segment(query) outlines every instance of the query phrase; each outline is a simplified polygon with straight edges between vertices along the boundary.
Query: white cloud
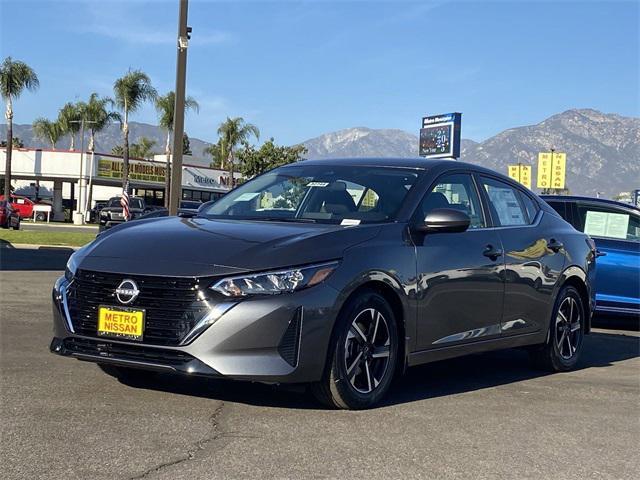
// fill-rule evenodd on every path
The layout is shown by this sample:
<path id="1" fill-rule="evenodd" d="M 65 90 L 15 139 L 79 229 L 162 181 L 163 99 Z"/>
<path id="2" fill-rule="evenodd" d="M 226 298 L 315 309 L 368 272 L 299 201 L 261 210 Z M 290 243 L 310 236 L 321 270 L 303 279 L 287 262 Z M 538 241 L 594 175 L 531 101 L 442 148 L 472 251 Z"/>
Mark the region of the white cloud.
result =
<path id="1" fill-rule="evenodd" d="M 145 13 L 145 6 L 137 2 L 107 2 L 99 1 L 85 4 L 85 13 L 86 21 L 72 27 L 75 32 L 79 31 L 87 34 L 102 36 L 124 43 L 140 46 L 176 45 L 177 41 L 177 33 L 173 15 L 169 16 L 164 20 L 171 19 L 171 23 L 164 21 L 162 25 L 147 26 L 137 19 L 144 19 L 147 23 L 151 19 Z M 233 40 L 233 36 L 228 32 L 215 29 L 198 30 L 192 34 L 192 44 L 201 46 L 225 44 Z M 164 13 L 164 9 L 159 10 Z"/>

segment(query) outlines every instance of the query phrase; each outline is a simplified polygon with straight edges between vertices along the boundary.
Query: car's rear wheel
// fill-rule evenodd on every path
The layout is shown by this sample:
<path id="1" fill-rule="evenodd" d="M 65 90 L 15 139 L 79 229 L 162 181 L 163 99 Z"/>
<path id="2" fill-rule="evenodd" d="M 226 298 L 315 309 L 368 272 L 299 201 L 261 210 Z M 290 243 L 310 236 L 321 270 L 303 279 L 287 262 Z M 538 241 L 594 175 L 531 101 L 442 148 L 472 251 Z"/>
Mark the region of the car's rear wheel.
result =
<path id="1" fill-rule="evenodd" d="M 355 409 L 362 409 L 371 407 L 383 397 L 391 385 L 396 367 L 398 347 L 398 339 L 396 319 L 387 301 L 376 292 L 366 291 L 349 301 L 339 316 L 331 342 L 327 368 L 321 381 L 313 385 L 311 390 L 318 400 L 332 408 Z"/>
<path id="2" fill-rule="evenodd" d="M 535 366 L 542 369 L 555 372 L 572 370 L 578 361 L 581 353 L 584 335 L 586 312 L 586 308 L 578 291 L 572 286 L 565 286 L 561 290 L 556 300 L 550 325 L 546 343 L 541 347 L 531 351 L 532 360 Z"/>
<path id="3" fill-rule="evenodd" d="M 43 212 L 37 212 L 35 217 L 36 221 L 45 221 L 47 217 L 45 213 Z"/>
<path id="4" fill-rule="evenodd" d="M 15 230 L 19 230 L 20 228 L 20 219 L 18 218 L 13 228 Z"/>

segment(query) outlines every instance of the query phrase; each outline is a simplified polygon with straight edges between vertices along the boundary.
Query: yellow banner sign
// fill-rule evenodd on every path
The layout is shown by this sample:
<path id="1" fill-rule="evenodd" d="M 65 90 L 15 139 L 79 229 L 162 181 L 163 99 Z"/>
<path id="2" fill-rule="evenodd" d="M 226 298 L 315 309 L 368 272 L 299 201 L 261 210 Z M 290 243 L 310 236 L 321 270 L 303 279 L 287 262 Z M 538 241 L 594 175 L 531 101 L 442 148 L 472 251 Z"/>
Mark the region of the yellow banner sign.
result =
<path id="1" fill-rule="evenodd" d="M 508 173 L 509 177 L 517 181 L 527 188 L 531 189 L 531 166 L 518 164 L 519 165 L 508 165 Z"/>
<path id="2" fill-rule="evenodd" d="M 543 152 L 538 154 L 538 162 L 537 187 L 544 189 L 550 188 L 557 189 L 565 189 L 566 169 L 566 153 L 557 153 Z"/>
<path id="3" fill-rule="evenodd" d="M 165 183 L 166 167 L 161 165 L 154 165 L 146 163 L 137 163 L 129 162 L 129 179 L 150 182 Z M 123 162 L 119 160 L 99 159 L 97 176 L 103 178 L 122 179 L 122 172 Z"/>

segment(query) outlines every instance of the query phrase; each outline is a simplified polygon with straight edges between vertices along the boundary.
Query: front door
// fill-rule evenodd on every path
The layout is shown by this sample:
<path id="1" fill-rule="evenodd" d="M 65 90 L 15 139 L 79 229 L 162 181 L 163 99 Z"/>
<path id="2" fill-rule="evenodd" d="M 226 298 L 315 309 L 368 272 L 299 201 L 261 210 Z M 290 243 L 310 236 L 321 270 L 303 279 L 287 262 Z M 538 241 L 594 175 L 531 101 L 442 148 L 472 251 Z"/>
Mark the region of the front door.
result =
<path id="1" fill-rule="evenodd" d="M 504 266 L 500 239 L 496 230 L 487 228 L 487 222 L 480 203 L 478 189 L 470 174 L 448 174 L 438 179 L 437 183 L 425 196 L 415 218 L 424 218 L 429 211 L 438 208 L 450 208 L 462 210 L 471 217 L 471 225 L 467 231 L 460 233 L 436 233 L 416 234 L 414 238 L 417 252 L 418 298 L 418 322 L 417 343 L 420 350 L 444 347 L 500 336 L 504 291 L 503 274 Z"/>

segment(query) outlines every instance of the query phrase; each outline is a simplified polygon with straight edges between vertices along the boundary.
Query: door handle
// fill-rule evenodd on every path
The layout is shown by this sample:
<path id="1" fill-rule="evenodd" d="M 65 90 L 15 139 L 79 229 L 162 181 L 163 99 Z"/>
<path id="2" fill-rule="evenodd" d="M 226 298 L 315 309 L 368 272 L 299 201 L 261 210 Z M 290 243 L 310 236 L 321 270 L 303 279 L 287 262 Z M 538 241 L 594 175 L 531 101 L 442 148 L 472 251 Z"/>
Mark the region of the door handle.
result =
<path id="1" fill-rule="evenodd" d="M 500 249 L 495 248 L 494 246 L 489 244 L 489 246 L 488 244 L 483 252 L 483 255 L 495 261 L 497 258 L 503 255 L 503 251 Z"/>
<path id="2" fill-rule="evenodd" d="M 547 247 L 554 252 L 558 253 L 557 252 L 564 248 L 564 247 L 563 243 L 556 240 L 556 239 L 553 238 L 547 241 Z"/>
<path id="3" fill-rule="evenodd" d="M 608 255 L 607 254 L 607 253 L 602 251 L 598 249 L 596 249 L 594 253 L 596 258 L 604 256 Z"/>

